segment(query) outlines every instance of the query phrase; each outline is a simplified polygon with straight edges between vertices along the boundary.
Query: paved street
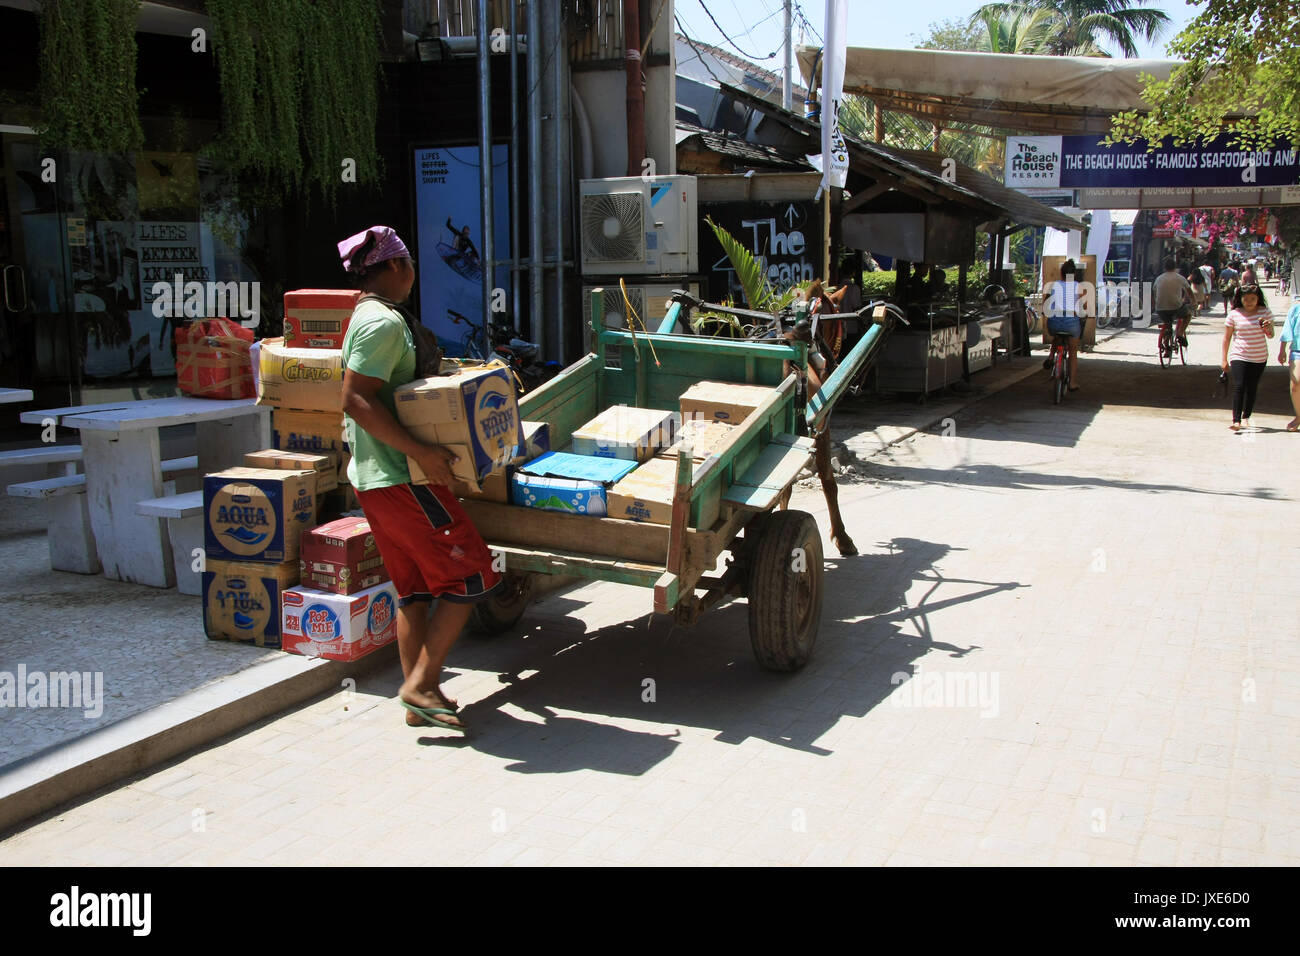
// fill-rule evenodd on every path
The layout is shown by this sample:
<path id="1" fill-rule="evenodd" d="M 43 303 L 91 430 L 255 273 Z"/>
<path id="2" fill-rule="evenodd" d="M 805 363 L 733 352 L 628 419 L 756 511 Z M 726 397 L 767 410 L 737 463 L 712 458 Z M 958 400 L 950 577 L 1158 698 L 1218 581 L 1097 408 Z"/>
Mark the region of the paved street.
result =
<path id="1" fill-rule="evenodd" d="M 743 600 L 711 612 L 689 631 L 647 619 L 649 592 L 601 583 L 549 598 L 527 615 L 517 635 L 464 640 L 453 653 L 447 690 L 463 704 L 470 737 L 404 727 L 394 667 L 56 815 L 0 843 L 2 864 L 1152 864 L 1295 865 L 1300 862 L 1300 666 L 1295 615 L 1300 437 L 1280 430 L 1290 416 L 1283 368 L 1268 367 L 1252 434 L 1231 435 L 1226 399 L 1213 397 L 1222 319 L 1201 317 L 1192 328 L 1191 367 L 1158 368 L 1154 331 L 1128 331 L 1081 358 L 1082 390 L 1053 408 L 1045 375 L 1037 373 L 923 434 L 864 460 L 865 480 L 841 485 L 840 503 L 862 556 L 840 559 L 827 539 L 826 599 L 816 657 L 794 676 L 760 672 L 749 651 Z M 874 450 L 869 411 L 839 415 L 837 437 L 862 455 Z M 791 505 L 816 513 L 826 535 L 821 495 L 801 488 Z"/>

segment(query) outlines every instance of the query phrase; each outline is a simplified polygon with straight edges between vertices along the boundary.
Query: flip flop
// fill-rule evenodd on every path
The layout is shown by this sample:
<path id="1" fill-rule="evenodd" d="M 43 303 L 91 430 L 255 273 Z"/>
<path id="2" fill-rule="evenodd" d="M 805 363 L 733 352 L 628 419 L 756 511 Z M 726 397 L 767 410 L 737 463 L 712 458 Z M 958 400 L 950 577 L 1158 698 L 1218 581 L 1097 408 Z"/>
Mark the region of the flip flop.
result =
<path id="1" fill-rule="evenodd" d="M 438 715 L 457 716 L 456 712 L 445 708 L 423 708 L 403 700 L 398 700 L 403 707 L 423 718 L 431 724 L 458 731 L 465 732 L 466 728 L 463 724 L 455 724 L 439 719 Z"/>

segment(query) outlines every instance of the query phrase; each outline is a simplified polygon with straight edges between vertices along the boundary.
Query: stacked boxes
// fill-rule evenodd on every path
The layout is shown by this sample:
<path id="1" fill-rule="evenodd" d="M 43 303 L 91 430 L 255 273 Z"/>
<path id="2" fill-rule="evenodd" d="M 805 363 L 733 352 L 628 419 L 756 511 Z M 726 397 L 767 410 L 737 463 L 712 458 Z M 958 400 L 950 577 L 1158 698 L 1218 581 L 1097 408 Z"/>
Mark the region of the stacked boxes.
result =
<path id="1" fill-rule="evenodd" d="M 693 461 L 699 462 L 714 454 L 720 454 L 729 444 L 735 434 L 734 426 L 720 421 L 713 421 L 702 419 L 687 419 L 680 427 L 673 445 L 666 449 L 662 456 L 675 458 L 679 449 L 689 444 Z"/>
<path id="2" fill-rule="evenodd" d="M 480 482 L 494 471 L 511 463 L 526 446 L 519 418 L 514 385 L 508 370 L 499 364 L 460 369 L 453 374 L 417 380 L 395 390 L 394 396 L 398 419 L 415 438 L 426 443 L 442 445 L 452 450 L 459 459 L 452 469 L 455 477 L 472 491 L 480 491 Z M 427 483 L 427 478 L 417 464 L 408 458 L 412 482 Z"/>
<path id="3" fill-rule="evenodd" d="M 350 595 L 382 583 L 389 578 L 368 521 L 358 517 L 345 517 L 318 527 L 306 533 L 301 542 L 301 578 L 304 586 L 339 594 Z"/>
<path id="4" fill-rule="evenodd" d="M 245 467 L 278 470 L 312 470 L 315 474 L 315 489 L 318 503 L 322 494 L 335 490 L 338 486 L 336 465 L 328 455 L 288 451 L 272 448 L 245 454 L 244 463 Z"/>
<path id="5" fill-rule="evenodd" d="M 311 470 L 284 470 L 253 468 L 233 468 L 204 477 L 205 532 L 205 567 L 202 575 L 205 631 L 211 638 L 250 641 L 260 646 L 280 647 L 280 601 L 285 588 L 297 582 L 299 545 L 302 533 L 313 525 L 316 511 L 315 490 L 316 472 Z"/>

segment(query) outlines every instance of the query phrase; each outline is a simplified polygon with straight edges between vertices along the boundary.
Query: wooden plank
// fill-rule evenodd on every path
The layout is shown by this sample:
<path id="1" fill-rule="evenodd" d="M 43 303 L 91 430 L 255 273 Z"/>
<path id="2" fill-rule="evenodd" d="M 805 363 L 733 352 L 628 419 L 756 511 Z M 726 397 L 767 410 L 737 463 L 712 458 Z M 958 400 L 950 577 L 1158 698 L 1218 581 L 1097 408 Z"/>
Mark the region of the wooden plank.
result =
<path id="1" fill-rule="evenodd" d="M 168 519 L 189 518 L 203 513 L 203 491 L 195 491 L 188 493 L 145 500 L 137 503 L 136 513 Z"/>
<path id="2" fill-rule="evenodd" d="M 656 613 L 666 614 L 671 612 L 676 606 L 682 593 L 681 581 L 678 575 L 670 572 L 666 572 L 654 583 L 654 609 Z"/>
<path id="3" fill-rule="evenodd" d="M 548 551 L 567 548 L 587 555 L 661 564 L 667 552 L 668 530 L 666 526 L 645 524 L 615 519 L 566 514 L 478 500 L 468 499 L 461 503 L 482 536 L 490 545 L 523 546 Z"/>
<path id="4" fill-rule="evenodd" d="M 849 354 L 816 393 L 809 398 L 805 408 L 805 418 L 811 431 L 816 432 L 848 389 L 849 385 L 857 375 L 883 340 L 884 325 L 877 324 L 871 326 Z"/>
<path id="5" fill-rule="evenodd" d="M 197 472 L 199 466 L 197 454 L 174 459 L 164 460 L 161 464 L 161 470 L 164 475 L 174 477 L 179 474 L 187 472 Z"/>
<path id="6" fill-rule="evenodd" d="M 182 396 L 141 402 L 102 411 L 66 416 L 62 423 L 65 427 L 108 433 L 146 430 L 169 426 L 237 418 L 242 416 L 269 415 L 270 407 L 257 405 L 254 399 L 226 400 L 211 400 Z"/>
<path id="7" fill-rule="evenodd" d="M 666 571 L 675 577 L 679 575 L 685 560 L 685 538 L 688 523 L 692 490 L 691 485 L 692 458 L 685 450 L 678 452 L 676 480 L 672 507 L 666 565 Z M 657 598 L 660 590 L 656 585 Z"/>
<path id="8" fill-rule="evenodd" d="M 85 493 L 86 475 L 74 475 L 29 482 L 12 484 L 7 487 L 7 492 L 10 496 L 43 499 L 68 495 L 76 495 Z"/>
<path id="9" fill-rule="evenodd" d="M 14 449 L 0 452 L 0 466 L 13 465 L 29 465 L 80 461 L 82 457 L 82 449 L 80 445 L 51 445 L 47 444 L 31 448 Z"/>
<path id="10" fill-rule="evenodd" d="M 11 388 L 0 388 L 0 404 L 5 404 L 25 402 L 30 401 L 34 399 L 34 394 L 31 390 Z"/>
<path id="11" fill-rule="evenodd" d="M 82 433 L 90 520 L 104 573 L 108 578 L 166 588 L 174 585 L 171 547 L 161 519 L 137 515 L 135 508 L 139 501 L 161 497 L 163 489 L 159 452 L 159 434 L 156 428 L 113 434 L 93 430 Z"/>
<path id="12" fill-rule="evenodd" d="M 757 511 L 765 511 L 773 505 L 782 493 L 797 477 L 799 473 L 810 461 L 814 444 L 812 439 L 783 434 L 774 436 L 772 441 L 761 453 L 753 465 L 734 481 L 730 488 L 723 496 L 723 500 L 742 508 Z"/>

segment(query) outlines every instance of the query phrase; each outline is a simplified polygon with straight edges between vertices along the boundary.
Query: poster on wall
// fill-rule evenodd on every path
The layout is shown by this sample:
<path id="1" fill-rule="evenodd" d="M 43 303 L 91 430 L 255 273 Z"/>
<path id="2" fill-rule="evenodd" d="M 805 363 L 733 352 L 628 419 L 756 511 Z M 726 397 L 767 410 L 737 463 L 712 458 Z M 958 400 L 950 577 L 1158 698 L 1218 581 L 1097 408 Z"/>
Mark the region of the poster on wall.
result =
<path id="1" fill-rule="evenodd" d="M 174 329 L 185 321 L 183 317 L 157 317 L 154 308 L 154 285 L 159 282 L 175 284 L 179 275 L 181 284 L 193 281 L 206 282 L 213 278 L 209 266 L 205 264 L 198 222 L 185 222 L 142 221 L 134 224 L 140 260 L 140 282 L 143 293 L 142 311 L 132 319 L 149 331 L 151 371 L 154 376 L 173 374 L 175 369 Z"/>
<path id="2" fill-rule="evenodd" d="M 447 356 L 482 356 L 489 312 L 483 291 L 483 271 L 486 266 L 480 253 L 482 210 L 477 146 L 416 149 L 414 155 L 420 314 L 422 323 L 433 330 Z M 510 147 L 496 144 L 492 149 L 495 249 L 501 250 L 509 247 L 508 161 Z M 509 288 L 508 265 L 495 268 L 492 286 L 504 290 Z M 508 293 L 500 297 L 508 307 Z"/>
<path id="3" fill-rule="evenodd" d="M 729 260 L 713 232 L 704 221 L 706 215 L 738 240 L 762 263 L 770 285 L 778 292 L 821 275 L 823 218 L 822 203 L 808 199 L 776 201 L 700 203 L 699 254 L 701 269 L 708 274 L 707 300 L 720 302 L 729 297 L 739 304 L 743 298 L 740 283 Z"/>

